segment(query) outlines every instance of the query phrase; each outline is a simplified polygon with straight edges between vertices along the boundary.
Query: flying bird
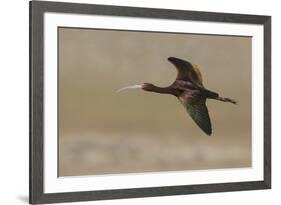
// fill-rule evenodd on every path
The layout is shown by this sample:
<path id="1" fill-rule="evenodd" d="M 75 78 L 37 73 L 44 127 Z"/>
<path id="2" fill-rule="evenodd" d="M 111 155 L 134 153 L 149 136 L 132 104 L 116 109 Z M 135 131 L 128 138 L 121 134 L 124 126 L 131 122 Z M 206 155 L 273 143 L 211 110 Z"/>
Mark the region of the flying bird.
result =
<path id="1" fill-rule="evenodd" d="M 181 103 L 189 114 L 195 123 L 208 135 L 212 135 L 212 129 L 210 117 L 208 111 L 206 104 L 206 99 L 212 99 L 235 104 L 238 103 L 234 100 L 229 98 L 220 97 L 218 93 L 209 90 L 204 87 L 201 74 L 197 65 L 191 64 L 190 62 L 174 57 L 169 57 L 168 60 L 174 65 L 177 70 L 177 75 L 176 79 L 170 86 L 166 87 L 159 87 L 154 85 L 150 83 L 145 83 L 141 85 L 137 85 L 129 86 L 119 89 L 117 92 L 127 89 L 140 88 L 145 91 L 158 93 L 165 94 L 169 94 L 173 95 L 178 98 Z"/>

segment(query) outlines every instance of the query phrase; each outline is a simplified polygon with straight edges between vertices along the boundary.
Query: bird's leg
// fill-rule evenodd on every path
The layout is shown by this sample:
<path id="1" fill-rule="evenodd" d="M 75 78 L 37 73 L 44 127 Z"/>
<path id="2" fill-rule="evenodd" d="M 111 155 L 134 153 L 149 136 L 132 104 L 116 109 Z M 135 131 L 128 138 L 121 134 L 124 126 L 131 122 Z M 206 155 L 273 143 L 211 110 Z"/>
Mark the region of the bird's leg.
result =
<path id="1" fill-rule="evenodd" d="M 225 102 L 229 102 L 235 104 L 237 104 L 237 101 L 234 100 L 229 98 L 225 98 L 218 96 L 214 98 L 214 99 Z"/>

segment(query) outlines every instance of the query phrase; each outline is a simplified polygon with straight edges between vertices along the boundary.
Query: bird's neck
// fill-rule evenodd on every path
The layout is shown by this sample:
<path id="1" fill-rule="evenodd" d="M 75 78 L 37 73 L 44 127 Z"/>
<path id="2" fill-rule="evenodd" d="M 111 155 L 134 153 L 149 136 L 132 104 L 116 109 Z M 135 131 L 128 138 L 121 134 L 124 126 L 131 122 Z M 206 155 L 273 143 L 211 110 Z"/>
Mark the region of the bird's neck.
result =
<path id="1" fill-rule="evenodd" d="M 148 89 L 144 89 L 145 91 L 158 93 L 163 94 L 170 94 L 174 95 L 176 93 L 174 93 L 172 88 L 168 87 L 160 87 L 153 85 L 151 85 Z"/>

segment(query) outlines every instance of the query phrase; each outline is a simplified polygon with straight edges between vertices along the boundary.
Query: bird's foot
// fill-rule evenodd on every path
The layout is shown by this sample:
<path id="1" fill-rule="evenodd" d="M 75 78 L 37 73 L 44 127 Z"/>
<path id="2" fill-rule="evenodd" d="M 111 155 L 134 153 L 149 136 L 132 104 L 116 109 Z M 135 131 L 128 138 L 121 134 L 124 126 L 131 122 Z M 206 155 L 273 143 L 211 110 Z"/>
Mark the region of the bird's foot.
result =
<path id="1" fill-rule="evenodd" d="M 219 96 L 214 99 L 216 99 L 220 101 L 234 103 L 232 104 L 237 104 L 238 102 L 237 101 L 233 99 L 220 97 Z"/>

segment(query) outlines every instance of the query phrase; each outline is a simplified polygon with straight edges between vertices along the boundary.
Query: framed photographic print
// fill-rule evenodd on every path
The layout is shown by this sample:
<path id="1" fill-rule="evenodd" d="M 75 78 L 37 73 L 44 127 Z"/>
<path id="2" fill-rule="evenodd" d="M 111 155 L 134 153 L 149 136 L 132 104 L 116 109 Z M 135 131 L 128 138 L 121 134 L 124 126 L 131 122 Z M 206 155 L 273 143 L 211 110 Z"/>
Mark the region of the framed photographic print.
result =
<path id="1" fill-rule="evenodd" d="M 271 188 L 271 16 L 159 9 L 51 2 L 30 1 L 30 204 L 65 202 L 202 193 L 246 190 L 267 189 Z"/>

